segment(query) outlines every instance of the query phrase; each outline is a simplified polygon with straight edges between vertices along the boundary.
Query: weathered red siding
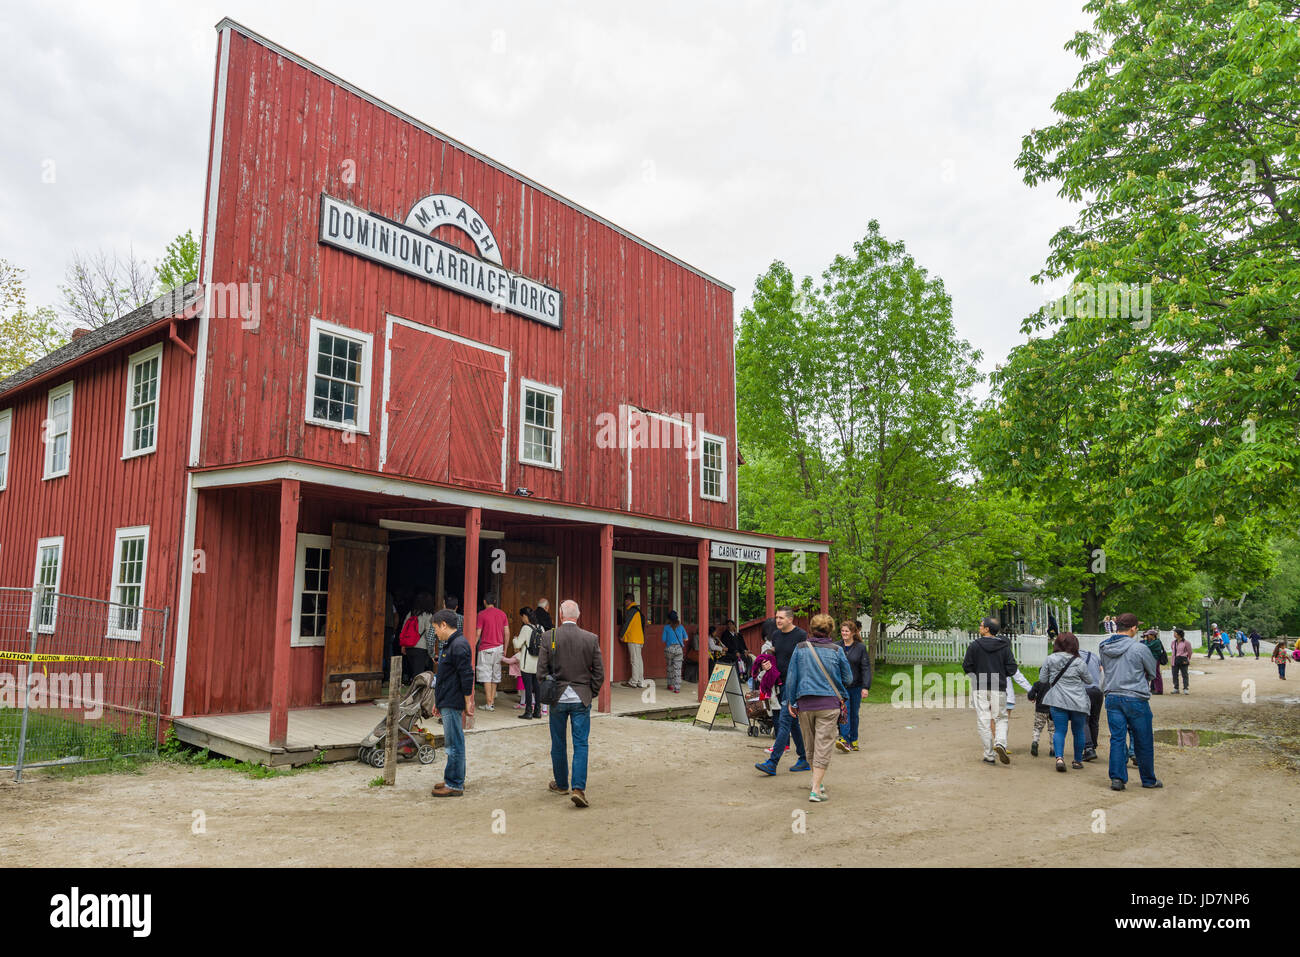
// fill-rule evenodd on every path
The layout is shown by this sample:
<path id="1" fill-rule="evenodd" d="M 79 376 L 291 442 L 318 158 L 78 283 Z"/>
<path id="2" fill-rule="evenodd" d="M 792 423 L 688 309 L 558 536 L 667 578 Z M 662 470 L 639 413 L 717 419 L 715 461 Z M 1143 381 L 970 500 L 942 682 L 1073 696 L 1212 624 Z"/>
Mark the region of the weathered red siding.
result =
<path id="1" fill-rule="evenodd" d="M 207 490 L 200 492 L 194 546 L 202 551 L 206 569 L 194 577 L 184 708 L 186 714 L 232 713 L 270 707 L 275 608 L 275 573 L 278 542 L 278 486 Z M 290 708 L 320 705 L 322 649 L 318 647 L 292 648 Z"/>
<path id="2" fill-rule="evenodd" d="M 0 397 L 0 410 L 13 409 L 7 487 L 0 494 L 0 585 L 30 587 L 33 582 L 38 539 L 63 535 L 60 592 L 108 601 L 113 578 L 115 530 L 132 526 L 150 526 L 143 605 L 156 608 L 171 607 L 167 648 L 173 643 L 186 477 L 184 464 L 189 435 L 193 372 L 192 358 L 160 332 L 83 363 L 50 380 Z M 156 452 L 123 460 L 123 437 L 129 356 L 162 341 Z M 74 381 L 69 475 L 43 480 L 45 446 L 41 437 L 49 389 Z M 163 705 L 166 709 L 170 686 L 170 671 L 164 683 Z M 193 343 L 192 329 L 184 335 Z"/>
<path id="3" fill-rule="evenodd" d="M 704 430 L 727 438 L 732 460 L 735 454 L 731 291 L 265 47 L 234 31 L 231 42 L 212 281 L 261 283 L 261 313 L 256 328 L 242 328 L 239 319 L 210 319 L 201 463 L 214 466 L 290 455 L 368 469 L 379 468 L 386 313 L 429 325 L 510 352 L 506 490 L 525 485 L 538 497 L 611 509 L 628 509 L 627 461 L 621 449 L 596 449 L 597 417 L 626 403 L 659 413 L 702 413 Z M 500 244 L 505 267 L 564 292 L 564 327 L 561 331 L 511 314 L 496 313 L 484 303 L 318 243 L 321 192 L 401 222 L 418 199 L 435 191 L 455 194 L 487 218 Z M 315 316 L 374 336 L 368 436 L 305 424 L 309 321 Z M 563 388 L 562 471 L 518 463 L 520 377 Z M 728 461 L 728 502 L 700 499 L 698 479 L 691 484 L 693 503 L 682 493 L 652 506 L 658 516 L 734 528 L 735 466 Z M 668 468 L 672 474 L 642 476 L 645 485 L 666 489 L 684 488 L 685 471 L 699 465 L 681 455 L 643 457 L 646 469 Z M 465 236 L 444 226 L 437 237 L 471 250 Z"/>

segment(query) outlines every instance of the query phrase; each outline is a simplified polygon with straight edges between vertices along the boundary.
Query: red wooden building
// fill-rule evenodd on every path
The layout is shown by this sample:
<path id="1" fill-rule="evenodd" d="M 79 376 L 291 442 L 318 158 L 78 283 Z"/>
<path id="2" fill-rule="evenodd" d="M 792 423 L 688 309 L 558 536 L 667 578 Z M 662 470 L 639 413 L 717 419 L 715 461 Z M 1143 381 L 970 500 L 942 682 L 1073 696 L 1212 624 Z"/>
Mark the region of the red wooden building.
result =
<path id="1" fill-rule="evenodd" d="M 628 676 L 628 654 L 614 639 L 615 610 L 624 591 L 635 592 L 647 617 L 646 674 L 663 675 L 661 628 L 670 608 L 692 628 L 736 615 L 736 565 L 719 554 L 768 562 L 777 549 L 802 549 L 821 558 L 824 608 L 827 544 L 738 532 L 732 288 L 231 21 L 220 22 L 198 299 L 153 306 L 83 337 L 0 385 L 0 582 L 26 585 L 42 575 L 66 593 L 108 597 L 124 540 L 144 539 L 140 602 L 175 608 L 163 708 L 173 716 L 272 710 L 271 739 L 283 738 L 288 710 L 338 701 L 350 681 L 360 701 L 378 692 L 387 591 L 400 596 L 419 588 L 460 596 L 471 641 L 480 597 L 491 589 L 509 614 L 541 597 L 577 599 L 585 626 L 600 634 L 616 682 Z M 45 421 L 54 421 L 54 439 L 41 443 Z"/>

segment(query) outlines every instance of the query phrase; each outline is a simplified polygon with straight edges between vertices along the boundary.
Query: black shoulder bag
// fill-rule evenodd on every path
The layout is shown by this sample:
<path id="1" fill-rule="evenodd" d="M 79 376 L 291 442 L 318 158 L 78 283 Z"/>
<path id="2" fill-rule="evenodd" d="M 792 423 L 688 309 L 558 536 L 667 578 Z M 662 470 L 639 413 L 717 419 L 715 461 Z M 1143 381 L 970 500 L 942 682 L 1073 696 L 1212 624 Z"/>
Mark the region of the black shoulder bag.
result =
<path id="1" fill-rule="evenodd" d="M 538 700 L 549 707 L 558 704 L 560 696 L 560 684 L 554 675 L 555 629 L 552 628 L 550 638 L 550 649 L 551 653 L 548 657 L 548 663 L 547 674 L 540 679 L 538 685 Z"/>
<path id="2" fill-rule="evenodd" d="M 1071 659 L 1052 680 L 1050 683 L 1044 681 L 1040 679 L 1033 684 L 1028 695 L 1029 699 L 1041 703 L 1045 695 L 1063 676 L 1070 666 L 1073 661 L 1080 657 L 1074 654 Z"/>

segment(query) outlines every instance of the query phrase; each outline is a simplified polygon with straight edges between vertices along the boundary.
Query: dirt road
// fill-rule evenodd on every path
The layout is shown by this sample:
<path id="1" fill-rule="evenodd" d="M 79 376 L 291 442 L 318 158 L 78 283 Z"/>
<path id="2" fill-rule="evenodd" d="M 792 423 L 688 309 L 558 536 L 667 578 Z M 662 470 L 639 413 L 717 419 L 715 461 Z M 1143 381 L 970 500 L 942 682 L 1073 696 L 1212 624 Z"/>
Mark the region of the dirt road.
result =
<path id="1" fill-rule="evenodd" d="M 1050 758 L 1028 756 L 1033 710 L 1022 700 L 1011 722 L 1012 765 L 983 765 L 972 710 L 863 707 L 862 753 L 834 756 L 826 781 L 831 800 L 821 805 L 807 802 L 808 775 L 781 771 L 771 779 L 752 769 L 765 744 L 740 732 L 693 729 L 688 724 L 604 717 L 593 720 L 589 810 L 549 793 L 549 737 L 542 721 L 471 739 L 466 796 L 439 800 L 428 796 L 443 766 L 401 765 L 396 789 L 367 787 L 377 772 L 356 762 L 282 778 L 254 780 L 236 772 L 158 764 L 142 774 L 95 775 L 63 780 L 33 774 L 22 784 L 0 783 L 0 862 L 3 866 L 532 864 L 619 865 L 743 864 L 976 865 L 1143 865 L 1228 867 L 1295 864 L 1295 825 L 1300 822 L 1300 665 L 1285 683 L 1266 659 L 1196 660 L 1192 695 L 1153 697 L 1156 727 L 1214 729 L 1265 735 L 1201 748 L 1156 747 L 1156 769 L 1166 788 L 1142 791 L 1133 772 L 1129 791 L 1110 792 L 1105 765 L 1107 731 L 1102 717 L 1102 759 L 1080 770 L 1058 775 Z M 1243 703 L 1243 679 L 1256 681 L 1255 703 Z"/>

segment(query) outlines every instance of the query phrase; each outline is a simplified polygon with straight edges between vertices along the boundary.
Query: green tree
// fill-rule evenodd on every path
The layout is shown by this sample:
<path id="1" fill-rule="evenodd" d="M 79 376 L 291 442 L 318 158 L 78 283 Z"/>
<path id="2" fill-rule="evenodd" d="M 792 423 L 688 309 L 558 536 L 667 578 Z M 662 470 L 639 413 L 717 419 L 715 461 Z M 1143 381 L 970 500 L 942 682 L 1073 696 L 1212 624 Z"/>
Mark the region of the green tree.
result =
<path id="1" fill-rule="evenodd" d="M 48 307 L 28 308 L 22 269 L 0 258 L 0 379 L 6 378 L 67 342 L 66 336 L 54 311 Z"/>
<path id="2" fill-rule="evenodd" d="M 1052 393 L 1089 384 L 1110 393 L 1103 451 L 1124 483 L 1079 483 L 1074 490 L 1091 509 L 1097 493 L 1113 495 L 1114 520 L 1107 523 L 1115 548 L 1136 551 L 1165 514 L 1193 527 L 1191 546 L 1217 547 L 1211 532 L 1291 509 L 1297 504 L 1300 420 L 1300 321 L 1300 83 L 1300 5 L 1266 0 L 1092 0 L 1085 7 L 1096 23 L 1066 44 L 1084 63 L 1073 87 L 1055 99 L 1058 122 L 1025 137 L 1017 165 L 1030 185 L 1056 181 L 1060 195 L 1083 204 L 1078 220 L 1055 234 L 1041 280 L 1072 280 L 1065 307 L 1031 317 L 1023 328 L 1048 335 L 1006 374 L 1037 376 L 1044 408 L 1027 407 L 1001 417 L 1051 418 L 1060 397 Z"/>
<path id="3" fill-rule="evenodd" d="M 999 506 L 962 478 L 968 466 L 963 443 L 974 407 L 968 391 L 977 380 L 978 353 L 954 333 L 950 300 L 941 282 L 917 265 L 901 243 L 889 243 L 874 220 L 850 255 L 837 256 L 815 285 L 810 277 L 797 284 L 788 268 L 778 261 L 756 281 L 752 304 L 742 312 L 736 353 L 739 440 L 747 462 L 740 470 L 742 525 L 773 533 L 834 540 L 830 568 L 834 609 L 841 614 L 871 613 L 873 645 L 884 617 L 922 613 L 938 599 L 977 614 L 982 601 L 967 554 L 1001 517 Z"/>
<path id="4" fill-rule="evenodd" d="M 156 277 L 160 295 L 182 287 L 188 283 L 197 281 L 199 247 L 190 230 L 176 236 L 167 246 L 163 257 L 156 269 Z"/>

